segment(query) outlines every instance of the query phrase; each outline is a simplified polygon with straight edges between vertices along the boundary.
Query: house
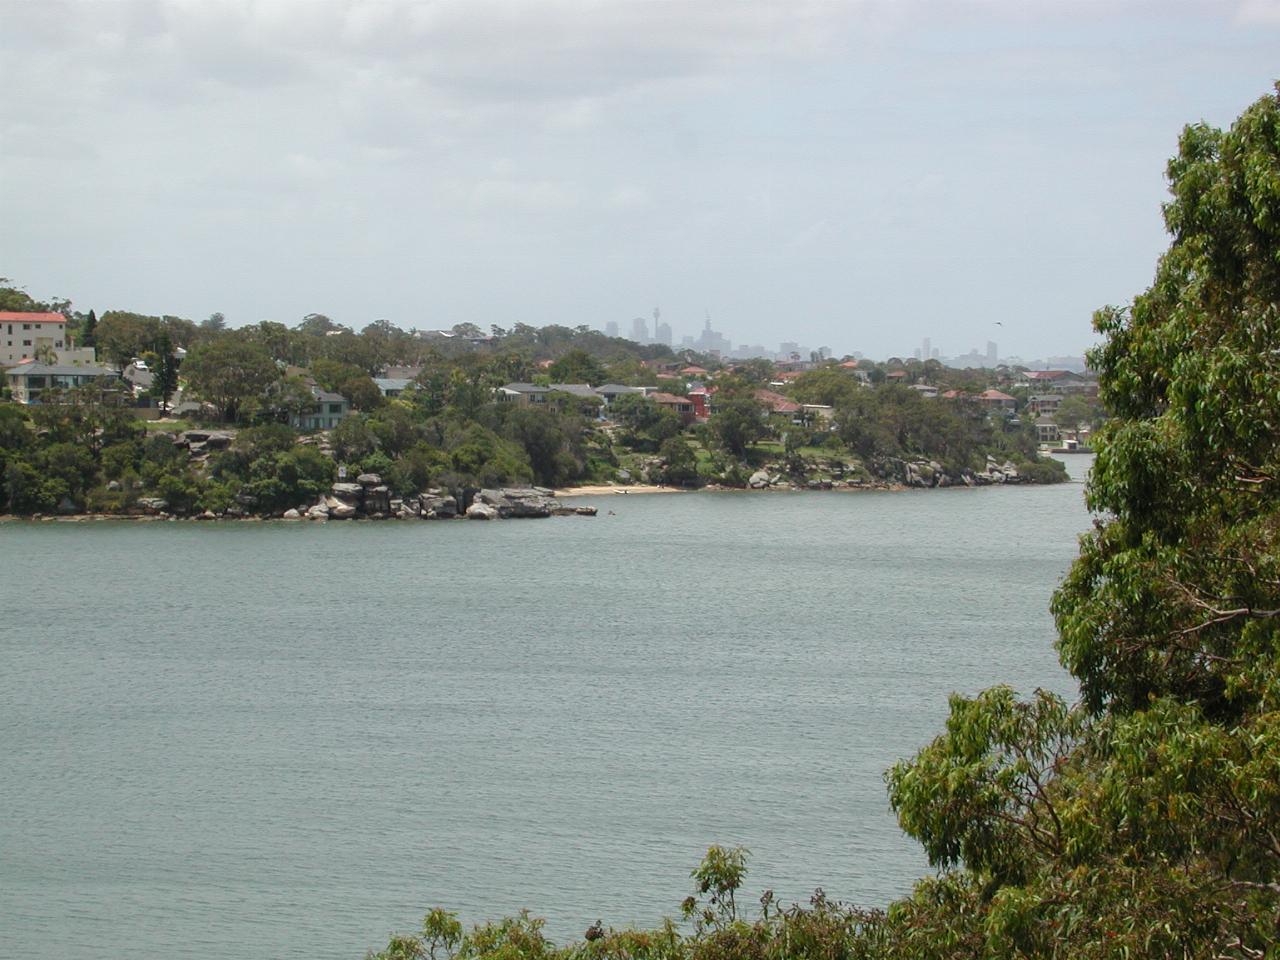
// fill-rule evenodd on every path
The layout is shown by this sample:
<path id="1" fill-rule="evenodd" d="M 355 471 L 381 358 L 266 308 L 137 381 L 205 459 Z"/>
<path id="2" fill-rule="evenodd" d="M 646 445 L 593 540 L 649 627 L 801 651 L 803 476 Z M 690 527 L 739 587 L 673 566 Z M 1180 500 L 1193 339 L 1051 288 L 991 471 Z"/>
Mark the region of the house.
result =
<path id="1" fill-rule="evenodd" d="M 372 379 L 384 397 L 391 399 L 398 397 L 411 385 L 413 379 L 401 377 L 385 377 Z"/>
<path id="2" fill-rule="evenodd" d="M 701 385 L 689 390 L 686 394 L 694 405 L 695 421 L 704 422 L 709 419 L 710 413 L 712 388 Z"/>
<path id="3" fill-rule="evenodd" d="M 290 423 L 294 428 L 303 432 L 309 432 L 332 429 L 350 413 L 350 405 L 348 400 L 340 394 L 328 392 L 313 383 L 307 385 L 312 395 L 314 403 L 311 408 L 299 414 L 290 415 Z"/>
<path id="4" fill-rule="evenodd" d="M 602 399 L 593 387 L 587 384 L 573 384 L 553 383 L 548 386 L 550 391 L 566 393 L 582 399 L 598 402 Z"/>
<path id="5" fill-rule="evenodd" d="M 1097 395 L 1097 380 L 1089 375 L 1083 375 L 1067 370 L 1046 370 L 1042 371 L 1023 371 L 1016 385 L 1045 393 Z"/>
<path id="6" fill-rule="evenodd" d="M 1028 402 L 1028 408 L 1031 413 L 1037 416 L 1056 413 L 1062 401 L 1063 396 L 1056 394 L 1031 395 Z"/>
<path id="7" fill-rule="evenodd" d="M 643 387 L 635 387 L 617 384 L 605 384 L 595 388 L 595 394 L 603 398 L 606 404 L 611 404 L 620 396 L 628 394 L 637 394 L 644 395 L 646 391 Z"/>
<path id="8" fill-rule="evenodd" d="M 54 312 L 34 312 L 0 311 L 0 366 L 5 366 L 35 357 L 36 351 L 45 346 L 56 351 L 71 348 L 70 340 L 66 332 L 67 320 L 63 314 Z"/>
<path id="9" fill-rule="evenodd" d="M 976 400 L 983 406 L 993 410 L 1007 411 L 1011 412 L 1015 410 L 1017 405 L 1016 398 L 995 389 L 989 389 L 977 395 Z"/>
<path id="10" fill-rule="evenodd" d="M 893 370 L 885 374 L 885 382 L 901 384 L 907 383 L 910 378 L 910 374 L 905 370 Z"/>
<path id="11" fill-rule="evenodd" d="M 913 384 L 910 388 L 920 394 L 923 398 L 930 399 L 936 399 L 939 395 L 938 387 L 925 384 Z"/>
<path id="12" fill-rule="evenodd" d="M 5 370 L 5 376 L 14 401 L 24 404 L 39 404 L 45 391 L 52 390 L 71 390 L 93 383 L 109 386 L 120 385 L 120 376 L 116 371 L 101 367 L 91 366 L 49 365 L 28 361 Z"/>
<path id="13" fill-rule="evenodd" d="M 709 370 L 696 365 L 690 365 L 681 369 L 679 373 L 685 377 L 698 378 L 706 377 Z"/>
<path id="14" fill-rule="evenodd" d="M 497 388 L 495 392 L 495 401 L 502 403 L 514 403 L 520 406 L 528 406 L 545 404 L 548 398 L 549 388 L 529 383 L 512 382 Z"/>
<path id="15" fill-rule="evenodd" d="M 1041 420 L 1036 422 L 1037 438 L 1039 443 L 1055 443 L 1060 441 L 1060 432 L 1058 426 L 1053 423 Z"/>
<path id="16" fill-rule="evenodd" d="M 690 398 L 683 396 L 678 396 L 662 392 L 649 393 L 649 398 L 663 408 L 671 410 L 680 416 L 682 423 L 687 426 L 693 422 L 696 416 L 694 404 Z"/>
<path id="17" fill-rule="evenodd" d="M 807 416 L 813 419 L 829 422 L 834 421 L 834 407 L 830 405 L 820 404 L 802 404 L 803 410 Z"/>
<path id="18" fill-rule="evenodd" d="M 755 399 L 767 407 L 770 413 L 788 416 L 794 416 L 802 411 L 802 405 L 782 395 L 770 390 L 761 388 L 754 392 Z"/>

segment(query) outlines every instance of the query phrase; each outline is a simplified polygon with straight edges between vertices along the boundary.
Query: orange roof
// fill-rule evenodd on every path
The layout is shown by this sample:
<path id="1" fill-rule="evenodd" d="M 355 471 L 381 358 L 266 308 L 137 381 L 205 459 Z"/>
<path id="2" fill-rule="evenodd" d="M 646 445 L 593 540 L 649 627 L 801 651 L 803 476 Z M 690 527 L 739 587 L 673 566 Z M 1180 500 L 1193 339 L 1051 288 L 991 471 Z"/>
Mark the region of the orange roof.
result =
<path id="1" fill-rule="evenodd" d="M 706 369 L 695 365 L 684 367 L 680 372 L 681 374 L 692 375 L 702 375 L 708 372 Z"/>
<path id="2" fill-rule="evenodd" d="M 989 400 L 1014 401 L 1015 398 L 998 390 L 990 389 L 978 395 L 979 399 Z"/>
<path id="3" fill-rule="evenodd" d="M 650 399 L 659 404 L 671 404 L 676 403 L 689 405 L 693 402 L 689 398 L 681 396 L 676 396 L 666 393 L 660 392 L 656 392 L 648 395 Z"/>
<path id="4" fill-rule="evenodd" d="M 858 361 L 851 360 L 845 361 L 840 364 L 840 367 L 847 369 L 856 369 L 858 366 Z"/>
<path id="5" fill-rule="evenodd" d="M 63 314 L 54 312 L 32 312 L 0 311 L 0 322 L 15 322 L 66 323 L 66 318 Z"/>

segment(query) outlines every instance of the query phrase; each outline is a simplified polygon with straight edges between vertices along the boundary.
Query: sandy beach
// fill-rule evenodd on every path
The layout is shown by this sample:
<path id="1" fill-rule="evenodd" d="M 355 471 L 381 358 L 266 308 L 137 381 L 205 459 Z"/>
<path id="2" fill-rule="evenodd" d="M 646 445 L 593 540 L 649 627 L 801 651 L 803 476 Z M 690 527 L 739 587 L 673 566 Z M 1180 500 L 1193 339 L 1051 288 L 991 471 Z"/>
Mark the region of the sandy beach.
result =
<path id="1" fill-rule="evenodd" d="M 629 486 L 607 485 L 587 485 L 557 490 L 555 496 L 559 498 L 586 496 L 594 497 L 616 495 L 689 493 L 694 491 L 677 487 L 639 484 Z"/>

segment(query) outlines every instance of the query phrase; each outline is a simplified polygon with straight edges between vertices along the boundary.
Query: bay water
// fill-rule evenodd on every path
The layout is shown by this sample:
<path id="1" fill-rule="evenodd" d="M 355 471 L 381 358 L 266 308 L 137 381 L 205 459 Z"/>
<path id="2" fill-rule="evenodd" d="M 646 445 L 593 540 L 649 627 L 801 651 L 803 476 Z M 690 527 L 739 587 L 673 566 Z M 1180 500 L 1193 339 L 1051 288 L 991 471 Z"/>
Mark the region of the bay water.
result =
<path id="1" fill-rule="evenodd" d="M 439 904 L 471 923 L 529 908 L 558 940 L 579 936 L 590 923 L 654 925 L 692 891 L 689 873 L 710 843 L 747 845 L 750 870 L 741 903 L 769 888 L 786 901 L 804 901 L 818 885 L 834 898 L 881 907 L 929 870 L 919 848 L 897 829 L 881 776 L 941 732 L 949 695 L 1002 683 L 1074 696 L 1074 684 L 1057 663 L 1049 601 L 1090 522 L 1080 485 L 894 492 L 740 493 L 600 497 L 600 517 L 487 523 L 13 523 L 0 525 L 0 619 L 0 957 L 359 958 Z M 1066 458 L 1078 480 L 1092 458 Z"/>

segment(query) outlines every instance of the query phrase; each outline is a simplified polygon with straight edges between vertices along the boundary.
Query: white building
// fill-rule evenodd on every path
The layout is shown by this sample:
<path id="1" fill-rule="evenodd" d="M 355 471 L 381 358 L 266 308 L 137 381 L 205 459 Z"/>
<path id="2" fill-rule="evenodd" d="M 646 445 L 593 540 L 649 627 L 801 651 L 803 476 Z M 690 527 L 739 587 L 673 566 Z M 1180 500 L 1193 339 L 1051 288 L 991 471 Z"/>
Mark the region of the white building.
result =
<path id="1" fill-rule="evenodd" d="M 66 333 L 67 320 L 61 313 L 43 313 L 0 311 L 0 365 L 9 366 L 22 360 L 34 358 L 36 351 L 44 345 L 60 352 L 70 346 Z"/>

